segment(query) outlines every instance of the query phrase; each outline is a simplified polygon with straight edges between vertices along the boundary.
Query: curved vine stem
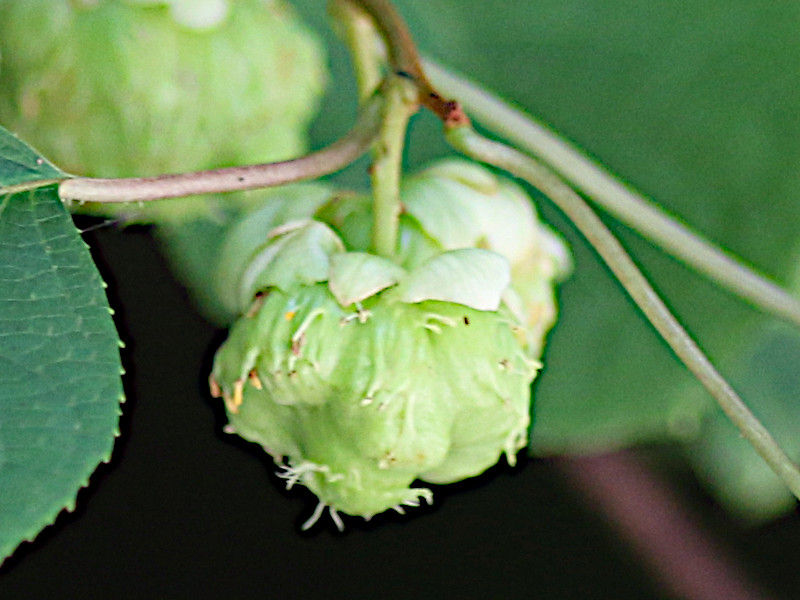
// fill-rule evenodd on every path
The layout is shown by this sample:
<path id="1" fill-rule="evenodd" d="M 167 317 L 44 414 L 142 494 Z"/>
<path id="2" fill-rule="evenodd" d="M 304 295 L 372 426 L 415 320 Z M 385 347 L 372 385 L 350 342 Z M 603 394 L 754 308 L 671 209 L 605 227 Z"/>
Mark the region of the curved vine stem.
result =
<path id="1" fill-rule="evenodd" d="M 651 201 L 635 191 L 531 116 L 477 85 L 447 70 L 431 61 L 424 61 L 425 68 L 437 86 L 460 100 L 473 117 L 492 131 L 541 159 L 598 205 L 667 252 L 723 287 L 754 304 L 769 313 L 800 326 L 800 300 L 755 271 L 741 260 L 704 239 L 676 220 Z"/>
<path id="2" fill-rule="evenodd" d="M 383 120 L 384 94 L 376 93 L 361 107 L 356 124 L 347 134 L 327 147 L 299 158 L 280 162 L 143 178 L 100 179 L 86 178 L 74 178 L 63 181 L 59 187 L 59 195 L 63 201 L 86 201 L 104 203 L 114 203 L 155 200 L 203 194 L 247 190 L 275 186 L 297 181 L 313 179 L 332 173 L 346 166 L 367 152 L 379 134 Z"/>
<path id="3" fill-rule="evenodd" d="M 503 144 L 484 138 L 467 125 L 448 127 L 446 137 L 453 147 L 472 158 L 498 167 L 526 181 L 540 190 L 558 206 L 591 244 L 619 280 L 627 292 L 679 358 L 700 381 L 749 442 L 796 496 L 800 500 L 800 471 L 775 440 L 716 369 L 666 306 L 619 242 L 586 202 L 576 192 L 545 166 L 528 156 Z"/>

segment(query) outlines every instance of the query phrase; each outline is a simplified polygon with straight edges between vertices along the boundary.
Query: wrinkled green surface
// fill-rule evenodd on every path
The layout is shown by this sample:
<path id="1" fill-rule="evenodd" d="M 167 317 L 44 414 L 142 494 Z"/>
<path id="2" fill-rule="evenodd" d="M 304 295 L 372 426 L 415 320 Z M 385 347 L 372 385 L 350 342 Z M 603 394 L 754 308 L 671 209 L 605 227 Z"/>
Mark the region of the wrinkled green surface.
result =
<path id="1" fill-rule="evenodd" d="M 279 464 L 287 456 L 284 478 L 308 486 L 324 504 L 348 514 L 368 517 L 396 506 L 418 505 L 421 498 L 431 501 L 431 490 L 409 487 L 415 479 L 436 483 L 449 483 L 477 475 L 497 462 L 503 452 L 513 464 L 516 451 L 524 445 L 529 417 L 529 386 L 536 370 L 514 334 L 513 321 L 502 313 L 476 310 L 462 305 L 430 299 L 410 305 L 384 294 L 366 299 L 362 313 L 340 307 L 324 283 L 313 286 L 299 286 L 287 293 L 273 288 L 248 315 L 238 319 L 214 359 L 213 376 L 226 400 L 231 431 L 262 445 Z"/>
<path id="2" fill-rule="evenodd" d="M 52 187 L 0 197 L 0 558 L 7 556 L 22 541 L 31 539 L 63 509 L 73 509 L 76 495 L 99 463 L 109 458 L 118 427 L 119 403 L 122 399 L 118 341 L 99 275 L 79 234 Z"/>
<path id="3" fill-rule="evenodd" d="M 261 209 L 249 214 L 229 231 L 221 258 L 234 296 L 250 299 L 215 356 L 210 383 L 212 395 L 224 398 L 231 431 L 260 444 L 280 465 L 289 488 L 301 483 L 316 493 L 320 504 L 307 524 L 314 523 L 325 506 L 339 526 L 337 511 L 368 518 L 386 510 L 433 500 L 431 489 L 409 487 L 415 479 L 435 483 L 450 483 L 478 475 L 497 462 L 504 452 L 512 465 L 517 451 L 526 445 L 530 420 L 530 385 L 537 373 L 543 337 L 553 322 L 552 289 L 564 247 L 546 243 L 548 232 L 537 220 L 524 193 L 515 200 L 500 192 L 511 185 L 482 165 L 452 161 L 437 164 L 419 176 L 409 197 L 427 197 L 437 210 L 425 214 L 419 201 L 406 203 L 398 235 L 400 251 L 393 261 L 350 246 L 348 221 L 364 222 L 372 211 L 368 200 L 331 198 L 323 206 L 314 196 L 274 198 Z M 503 205 L 504 201 L 519 209 L 510 217 L 492 220 L 490 228 L 479 213 L 491 203 Z M 450 223 L 446 218 L 419 218 L 442 213 L 451 204 L 463 207 L 464 219 Z M 521 261 L 534 272 L 512 273 Z M 465 179 L 482 182 L 480 189 L 464 186 Z M 464 223 L 475 233 L 459 240 Z M 531 275 L 543 293 L 530 293 Z M 408 186 L 401 185 L 401 202 L 407 198 Z M 427 239 L 427 243 L 413 243 L 414 237 Z"/>
<path id="4" fill-rule="evenodd" d="M 777 279 L 784 280 L 794 264 L 800 225 L 796 208 L 800 203 L 800 65 L 798 61 L 800 10 L 792 0 L 713 1 L 546 0 L 494 3 L 477 0 L 441 0 L 431 3 L 397 0 L 423 47 L 434 58 L 460 70 L 531 111 L 686 222 Z M 697 435 L 700 415 L 717 410 L 651 330 L 590 251 L 556 212 L 543 202 L 540 212 L 571 240 L 576 264 L 575 274 L 560 290 L 560 318 L 546 351 L 544 372 L 537 382 L 532 444 L 536 454 L 551 454 Z M 765 320 L 748 307 L 711 286 L 618 227 L 629 247 L 674 310 L 728 376 L 735 372 L 737 357 L 756 342 L 751 327 Z M 413 129 L 409 154 L 412 164 L 444 150 L 433 119 L 424 117 Z M 349 90 L 326 105 L 331 111 L 317 129 L 317 136 L 327 137 Z M 298 4 L 314 15 L 314 0 L 298 0 Z M 737 372 L 740 387 L 748 376 Z"/>

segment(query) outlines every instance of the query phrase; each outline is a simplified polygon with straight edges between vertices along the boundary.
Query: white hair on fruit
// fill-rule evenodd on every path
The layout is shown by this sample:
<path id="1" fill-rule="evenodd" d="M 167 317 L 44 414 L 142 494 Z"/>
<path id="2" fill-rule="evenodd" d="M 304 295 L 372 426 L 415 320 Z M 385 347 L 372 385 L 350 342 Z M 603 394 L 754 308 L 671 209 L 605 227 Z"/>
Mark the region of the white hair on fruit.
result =
<path id="1" fill-rule="evenodd" d="M 338 512 L 332 507 L 328 507 L 329 509 L 329 513 L 335 525 L 340 532 L 344 531 L 344 524 Z"/>
<path id="2" fill-rule="evenodd" d="M 338 531 L 343 532 L 344 530 L 344 524 L 337 510 L 320 501 L 315 508 L 310 518 L 305 521 L 301 526 L 301 530 L 305 531 L 309 529 L 319 521 L 326 507 L 327 507 L 331 518 Z"/>
<path id="3" fill-rule="evenodd" d="M 320 518 L 324 509 L 327 505 L 321 502 L 319 502 L 315 508 L 310 518 L 303 523 L 301 527 L 301 531 L 305 531 L 311 528 Z"/>
<path id="4" fill-rule="evenodd" d="M 303 461 L 295 465 L 290 463 L 288 464 L 279 465 L 279 471 L 275 474 L 280 478 L 286 480 L 286 489 L 290 490 L 294 485 L 299 484 L 304 485 L 303 480 L 306 475 L 310 473 L 320 473 L 324 474 L 329 482 L 333 482 L 343 479 L 345 475 L 332 473 L 330 467 L 326 465 L 321 465 L 312 461 Z"/>

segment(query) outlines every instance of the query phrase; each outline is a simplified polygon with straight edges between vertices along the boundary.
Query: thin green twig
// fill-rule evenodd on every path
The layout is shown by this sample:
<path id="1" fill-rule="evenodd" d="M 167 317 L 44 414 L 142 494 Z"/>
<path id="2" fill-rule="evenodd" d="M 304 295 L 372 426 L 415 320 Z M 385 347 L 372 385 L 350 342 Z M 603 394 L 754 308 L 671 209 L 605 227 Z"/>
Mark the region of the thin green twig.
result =
<path id="1" fill-rule="evenodd" d="M 383 93 L 386 97 L 383 126 L 379 137 L 373 149 L 373 161 L 371 169 L 372 192 L 374 200 L 373 249 L 378 255 L 390 258 L 396 254 L 399 219 L 401 209 L 400 192 L 403 152 L 409 119 L 418 109 L 416 98 L 416 88 L 412 82 L 402 77 L 393 76 L 388 79 Z"/>
<path id="2" fill-rule="evenodd" d="M 534 159 L 510 147 L 483 137 L 467 125 L 449 128 L 446 138 L 456 149 L 470 157 L 503 169 L 535 186 L 559 207 L 597 251 L 638 306 L 679 358 L 700 381 L 756 450 L 785 483 L 796 497 L 800 498 L 800 470 L 786 454 L 763 425 L 752 413 L 737 394 L 719 373 L 666 306 L 619 242 L 584 200 L 552 171 Z"/>
<path id="3" fill-rule="evenodd" d="M 337 32 L 349 49 L 357 85 L 360 103 L 366 101 L 380 85 L 384 77 L 384 62 L 379 46 L 382 40 L 377 35 L 373 19 L 354 3 L 349 0 L 328 0 L 328 12 L 334 20 Z"/>
<path id="4" fill-rule="evenodd" d="M 372 192 L 374 202 L 372 240 L 373 252 L 390 259 L 396 252 L 400 210 L 400 183 L 406 134 L 410 117 L 418 111 L 421 95 L 420 82 L 426 81 L 419 67 L 419 60 L 405 25 L 390 3 L 382 1 L 330 0 L 329 10 L 336 16 L 352 55 L 360 94 L 362 98 L 381 76 L 386 58 L 380 57 L 378 44 L 382 32 L 388 45 L 390 65 L 395 72 L 387 74 L 380 92 L 385 98 L 381 132 L 373 147 L 371 172 Z"/>
<path id="5" fill-rule="evenodd" d="M 632 189 L 569 143 L 527 114 L 479 86 L 430 61 L 424 61 L 425 68 L 434 84 L 445 93 L 458 98 L 472 116 L 488 129 L 538 157 L 604 209 L 667 252 L 689 265 L 718 284 L 759 307 L 767 312 L 800 326 L 800 300 L 755 271 L 741 260 L 704 239 L 669 215 L 654 203 Z"/>
<path id="6" fill-rule="evenodd" d="M 383 94 L 376 94 L 362 106 L 355 126 L 339 140 L 320 150 L 299 158 L 280 162 L 144 178 L 99 179 L 87 178 L 74 178 L 62 182 L 59 187 L 59 195 L 64 202 L 79 201 L 113 203 L 154 200 L 204 194 L 257 189 L 317 178 L 339 170 L 365 154 L 379 134 L 383 119 Z"/>

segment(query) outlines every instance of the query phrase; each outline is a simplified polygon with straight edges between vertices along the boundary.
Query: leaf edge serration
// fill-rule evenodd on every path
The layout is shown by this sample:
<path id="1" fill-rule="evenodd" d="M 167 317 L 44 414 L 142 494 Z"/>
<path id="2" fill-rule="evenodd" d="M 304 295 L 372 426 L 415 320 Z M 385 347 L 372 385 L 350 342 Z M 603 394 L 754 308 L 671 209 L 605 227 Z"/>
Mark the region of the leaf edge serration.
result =
<path id="1" fill-rule="evenodd" d="M 120 381 L 124 371 L 121 365 L 119 350 L 123 345 L 119 339 L 105 292 L 107 287 L 92 261 L 88 246 L 78 232 L 56 194 L 55 186 L 2 196 L 0 215 L 0 259 L 0 281 L 5 277 L 7 294 L 12 295 L 21 291 L 8 283 L 8 275 L 16 269 L 22 281 L 27 273 L 20 268 L 38 260 L 48 267 L 38 278 L 31 277 L 27 298 L 0 298 L 0 323 L 0 338 L 16 325 L 21 338 L 26 332 L 20 327 L 35 327 L 36 319 L 15 319 L 8 306 L 27 306 L 28 311 L 40 300 L 66 299 L 75 305 L 75 313 L 63 313 L 74 318 L 77 328 L 66 334 L 79 337 L 75 352 L 92 347 L 90 339 L 97 338 L 97 356 L 66 355 L 65 361 L 73 360 L 73 381 L 77 381 L 74 393 L 65 392 L 65 406 L 51 405 L 56 418 L 66 415 L 60 425 L 66 426 L 71 417 L 77 434 L 73 439 L 79 449 L 73 464 L 68 465 L 74 475 L 61 475 L 64 479 L 50 498 L 35 498 L 35 492 L 45 488 L 36 487 L 28 498 L 22 490 L 0 489 L 0 494 L 15 500 L 42 502 L 43 508 L 32 516 L 21 510 L 7 520 L 8 541 L 0 544 L 0 564 L 15 554 L 22 544 L 33 542 L 43 530 L 56 523 L 62 512 L 74 512 L 81 490 L 90 485 L 91 478 L 101 464 L 107 464 L 112 458 L 116 439 L 120 436 L 119 418 L 126 398 Z M 14 252 L 14 234 L 19 236 L 17 243 L 36 236 L 15 221 L 9 223 L 9 205 L 27 200 L 33 230 L 38 232 L 40 245 L 34 238 L 27 248 L 36 256 L 32 258 Z M 17 420 L 27 418 L 23 408 L 17 413 L 17 402 L 31 401 L 33 413 L 40 399 L 35 396 L 19 400 L 6 395 L 4 414 L 0 413 L 0 432 L 6 441 Z M 47 354 L 47 346 L 55 345 L 65 323 L 56 317 L 49 325 L 56 333 L 53 340 L 44 334 L 42 353 Z M 48 291 L 47 281 L 60 281 L 61 293 L 49 298 L 39 298 Z M 60 391 L 66 386 L 48 381 L 52 373 L 39 373 L 38 384 L 50 383 L 50 388 Z M 101 374 L 96 380 L 78 368 L 89 365 Z M 5 391 L 15 388 L 13 378 L 6 378 Z M 3 478 L 7 484 L 20 476 L 6 473 Z M 97 403 L 106 403 L 106 412 L 93 410 Z M 53 364 L 64 373 L 70 369 L 57 361 Z M 35 470 L 39 464 L 23 464 L 21 468 Z M 40 439 L 48 433 L 46 426 L 39 429 Z M 0 451 L 0 474 L 6 460 Z M 26 364 L 27 374 L 35 373 L 36 368 Z M 78 442 L 85 442 L 83 458 Z M 84 385 L 88 391 L 85 399 L 81 396 Z M 39 370 L 46 370 L 49 364 L 43 363 Z M 2 425 L 4 416 L 7 422 L 4 433 Z M 13 351 L 12 338 L 6 340 Z M 18 467 L 12 460 L 12 468 Z"/>

